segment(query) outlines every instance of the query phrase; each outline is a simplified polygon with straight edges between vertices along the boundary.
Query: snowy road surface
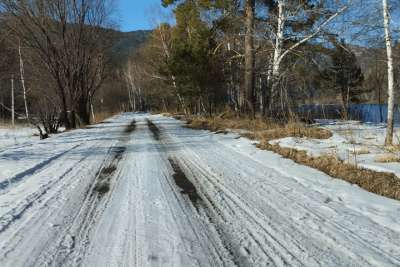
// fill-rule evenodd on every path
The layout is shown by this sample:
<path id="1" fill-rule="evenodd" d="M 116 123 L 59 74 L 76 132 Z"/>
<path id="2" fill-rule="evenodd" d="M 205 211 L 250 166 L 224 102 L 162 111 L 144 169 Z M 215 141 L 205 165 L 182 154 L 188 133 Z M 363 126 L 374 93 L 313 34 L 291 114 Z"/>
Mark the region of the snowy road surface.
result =
<path id="1" fill-rule="evenodd" d="M 347 183 L 330 177 L 310 168 L 298 165 L 271 152 L 256 149 L 250 141 L 232 134 L 220 135 L 184 128 L 182 122 L 156 115 L 130 113 L 121 115 L 91 128 L 67 132 L 47 140 L 11 147 L 0 152 L 0 266 L 224 266 L 400 266 L 400 202 L 377 196 Z"/>

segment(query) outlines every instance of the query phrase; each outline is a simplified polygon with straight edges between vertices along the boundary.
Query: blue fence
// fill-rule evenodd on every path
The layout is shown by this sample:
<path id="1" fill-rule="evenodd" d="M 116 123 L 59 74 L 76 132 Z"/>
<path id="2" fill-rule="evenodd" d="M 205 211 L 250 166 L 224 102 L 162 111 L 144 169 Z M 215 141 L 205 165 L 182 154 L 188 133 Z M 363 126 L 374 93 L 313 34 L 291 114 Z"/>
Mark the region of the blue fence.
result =
<path id="1" fill-rule="evenodd" d="M 382 122 L 386 123 L 387 121 L 387 106 L 386 104 L 382 105 L 376 104 L 358 104 L 356 105 L 351 105 L 349 109 L 349 112 L 354 118 L 364 122 L 368 122 L 377 123 Z M 394 121 L 396 124 L 400 124 L 400 107 L 397 105 L 395 105 L 394 112 Z"/>
<path id="2" fill-rule="evenodd" d="M 348 111 L 350 119 L 357 120 L 364 122 L 379 123 L 383 122 L 384 124 L 387 120 L 387 105 L 371 104 L 351 104 Z M 341 113 L 342 107 L 339 105 L 301 105 L 298 110 L 302 116 L 315 119 L 315 118 L 326 119 L 337 119 L 341 118 Z M 394 120 L 396 124 L 400 124 L 400 113 L 399 106 L 395 105 Z"/>

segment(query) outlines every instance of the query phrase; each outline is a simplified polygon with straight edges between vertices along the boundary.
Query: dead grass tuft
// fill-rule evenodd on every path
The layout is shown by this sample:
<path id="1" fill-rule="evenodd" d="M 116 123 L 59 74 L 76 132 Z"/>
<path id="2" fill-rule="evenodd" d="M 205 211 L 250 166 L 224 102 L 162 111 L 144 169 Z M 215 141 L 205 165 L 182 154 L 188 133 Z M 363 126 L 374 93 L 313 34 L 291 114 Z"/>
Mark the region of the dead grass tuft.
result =
<path id="1" fill-rule="evenodd" d="M 283 138 L 288 137 L 295 137 L 304 138 L 304 137 L 316 139 L 327 139 L 333 136 L 331 132 L 325 129 L 313 127 L 308 127 L 299 123 L 290 123 L 286 125 L 286 126 L 268 130 L 257 132 L 255 132 L 255 139 L 264 140 L 270 140 Z"/>
<path id="2" fill-rule="evenodd" d="M 400 145 L 398 144 L 394 145 L 392 145 L 386 146 L 384 147 L 385 151 L 389 152 L 390 153 L 395 153 L 400 151 Z"/>
<path id="3" fill-rule="evenodd" d="M 257 146 L 260 148 L 273 151 L 283 156 L 283 157 L 291 159 L 297 163 L 317 169 L 333 177 L 341 179 L 353 184 L 355 184 L 368 191 L 379 195 L 398 200 L 400 200 L 400 180 L 393 173 L 381 172 L 360 168 L 354 165 L 346 163 L 339 159 L 333 155 L 325 155 L 317 157 L 308 156 L 305 151 L 301 151 L 294 149 L 281 147 L 278 145 L 272 145 L 267 142 L 263 142 Z"/>
<path id="4" fill-rule="evenodd" d="M 369 154 L 370 152 L 368 148 L 366 147 L 360 147 L 360 148 L 352 150 L 351 153 L 355 155 L 360 155 Z"/>
<path id="5" fill-rule="evenodd" d="M 386 153 L 384 154 L 379 155 L 375 158 L 375 162 L 382 163 L 399 162 L 400 162 L 400 156 L 392 153 Z"/>
<path id="6" fill-rule="evenodd" d="M 187 125 L 189 128 L 200 129 L 206 129 L 211 131 L 215 131 L 229 129 L 245 129 L 251 131 L 258 131 L 270 128 L 272 125 L 260 119 L 253 120 L 245 118 L 222 118 L 219 116 L 210 118 L 198 117 L 194 117 L 187 120 Z"/>

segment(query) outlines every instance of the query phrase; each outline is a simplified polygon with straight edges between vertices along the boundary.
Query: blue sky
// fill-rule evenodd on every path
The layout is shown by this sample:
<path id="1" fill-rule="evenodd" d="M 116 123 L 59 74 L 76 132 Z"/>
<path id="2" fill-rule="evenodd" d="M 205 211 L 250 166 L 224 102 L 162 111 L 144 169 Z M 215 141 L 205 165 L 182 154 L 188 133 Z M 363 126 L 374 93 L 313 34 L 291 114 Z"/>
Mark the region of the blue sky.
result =
<path id="1" fill-rule="evenodd" d="M 115 0 L 118 5 L 116 8 L 117 21 L 120 25 L 121 31 L 129 31 L 143 29 L 151 29 L 152 27 L 151 19 L 157 16 L 158 10 L 162 9 L 161 8 L 161 0 Z"/>

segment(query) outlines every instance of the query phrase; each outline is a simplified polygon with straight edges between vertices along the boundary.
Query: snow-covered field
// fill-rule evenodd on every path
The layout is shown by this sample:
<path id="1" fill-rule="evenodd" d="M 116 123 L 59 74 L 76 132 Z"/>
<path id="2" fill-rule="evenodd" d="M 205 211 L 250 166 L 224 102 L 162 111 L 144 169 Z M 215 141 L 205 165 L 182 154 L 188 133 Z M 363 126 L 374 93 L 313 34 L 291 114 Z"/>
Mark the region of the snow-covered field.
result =
<path id="1" fill-rule="evenodd" d="M 395 173 L 400 178 L 400 147 L 384 148 L 384 143 L 386 131 L 386 125 L 380 124 L 361 123 L 356 121 L 327 121 L 321 120 L 318 125 L 331 131 L 334 135 L 330 138 L 321 140 L 306 138 L 289 137 L 270 141 L 270 143 L 278 144 L 283 147 L 293 148 L 306 151 L 310 156 L 330 155 L 334 155 L 347 162 L 372 170 Z M 400 142 L 400 128 L 396 127 L 394 137 L 394 142 L 397 146 Z M 391 162 L 381 162 L 383 161 L 393 161 Z"/>
<path id="2" fill-rule="evenodd" d="M 67 132 L 22 148 L 12 147 L 0 153 L 0 167 L 8 169 L 0 174 L 0 266 L 244 266 L 400 266 L 400 202 L 375 195 L 340 180 L 334 179 L 318 171 L 295 163 L 269 151 L 258 150 L 251 141 L 234 134 L 221 135 L 184 128 L 183 122 L 157 115 L 126 113 L 91 128 Z M 100 178 L 109 180 L 109 191 L 102 194 L 95 190 Z M 135 127 L 127 127 L 135 119 Z"/>
<path id="3" fill-rule="evenodd" d="M 4 150 L 6 148 L 11 146 L 20 145 L 24 143 L 32 141 L 35 139 L 39 139 L 39 137 L 33 135 L 38 133 L 37 132 L 34 128 L 28 127 L 16 126 L 18 127 L 13 128 L 9 126 L 0 125 L 0 151 Z"/>

